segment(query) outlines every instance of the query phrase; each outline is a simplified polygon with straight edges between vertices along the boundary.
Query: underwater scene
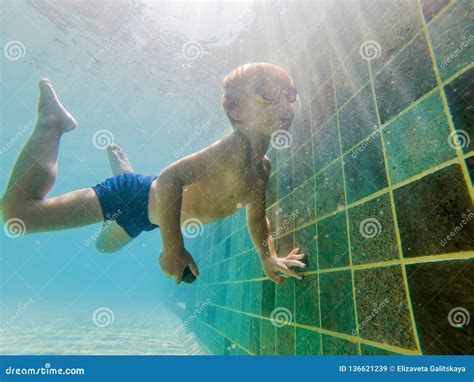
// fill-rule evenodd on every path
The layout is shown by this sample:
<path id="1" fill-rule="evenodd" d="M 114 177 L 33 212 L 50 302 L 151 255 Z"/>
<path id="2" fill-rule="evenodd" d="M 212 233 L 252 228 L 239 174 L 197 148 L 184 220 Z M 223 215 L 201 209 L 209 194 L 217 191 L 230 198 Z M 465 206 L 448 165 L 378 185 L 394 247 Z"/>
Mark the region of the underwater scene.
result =
<path id="1" fill-rule="evenodd" d="M 474 2 L 466 0 L 182 1 L 121 0 L 1 0 L 1 88 L 0 169 L 2 224 L 0 239 L 0 354 L 119 355 L 473 355 L 474 271 Z"/>

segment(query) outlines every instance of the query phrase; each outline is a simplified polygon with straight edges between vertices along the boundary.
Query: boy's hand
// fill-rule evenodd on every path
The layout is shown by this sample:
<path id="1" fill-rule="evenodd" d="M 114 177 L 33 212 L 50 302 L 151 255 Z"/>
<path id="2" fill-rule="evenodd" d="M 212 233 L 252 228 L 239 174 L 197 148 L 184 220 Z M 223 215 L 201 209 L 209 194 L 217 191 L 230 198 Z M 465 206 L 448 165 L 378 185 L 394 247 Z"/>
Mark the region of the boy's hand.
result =
<path id="1" fill-rule="evenodd" d="M 278 274 L 281 273 L 303 280 L 303 276 L 289 268 L 296 266 L 304 269 L 307 265 L 300 261 L 299 260 L 303 259 L 304 255 L 303 253 L 299 254 L 299 248 L 295 248 L 288 256 L 280 258 L 281 257 L 273 256 L 268 257 L 262 260 L 262 264 L 265 274 L 273 281 L 279 285 L 284 279 L 284 277 Z"/>
<path id="2" fill-rule="evenodd" d="M 175 283 L 178 284 L 182 281 L 183 272 L 186 266 L 188 266 L 194 275 L 197 277 L 199 276 L 199 271 L 192 257 L 186 249 L 182 248 L 183 249 L 163 249 L 160 256 L 159 261 L 160 267 L 167 277 L 174 277 Z"/>

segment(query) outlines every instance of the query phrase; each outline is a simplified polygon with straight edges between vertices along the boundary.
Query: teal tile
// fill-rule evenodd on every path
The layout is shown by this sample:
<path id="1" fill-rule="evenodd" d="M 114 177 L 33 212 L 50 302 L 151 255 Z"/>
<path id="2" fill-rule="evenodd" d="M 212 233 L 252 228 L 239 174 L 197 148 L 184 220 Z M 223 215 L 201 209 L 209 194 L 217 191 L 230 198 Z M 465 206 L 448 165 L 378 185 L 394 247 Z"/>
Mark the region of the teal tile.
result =
<path id="1" fill-rule="evenodd" d="M 313 130 L 317 130 L 322 126 L 335 114 L 336 108 L 334 91 L 333 78 L 331 78 L 325 85 L 321 90 L 311 101 L 311 115 L 312 123 L 311 125 Z"/>
<path id="2" fill-rule="evenodd" d="M 275 295 L 275 283 L 269 280 L 262 281 L 262 315 L 266 317 L 270 317 L 272 312 L 275 308 L 275 302 L 276 304 Z"/>
<path id="3" fill-rule="evenodd" d="M 296 222 L 295 216 L 295 212 L 294 199 L 296 195 L 293 193 L 284 198 L 279 200 L 277 209 L 275 212 L 275 221 L 271 224 L 272 232 L 273 236 L 277 237 L 285 234 L 294 230 Z"/>
<path id="4" fill-rule="evenodd" d="M 296 355 L 321 355 L 321 334 L 317 332 L 305 329 L 300 328 L 296 328 Z"/>
<path id="5" fill-rule="evenodd" d="M 358 319 L 359 336 L 376 342 L 388 344 L 409 349 L 415 349 L 415 343 L 403 278 L 402 271 L 400 266 L 392 266 L 356 271 L 354 273 Z M 353 335 L 357 335 L 354 327 Z"/>
<path id="6" fill-rule="evenodd" d="M 318 285 L 318 275 L 307 275 L 303 280 L 295 282 L 295 322 L 306 325 L 320 327 L 319 318 L 319 308 Z"/>
<path id="7" fill-rule="evenodd" d="M 375 89 L 381 122 L 383 124 L 407 107 L 411 103 L 425 94 L 436 86 L 436 82 L 431 60 L 424 34 L 421 33 L 391 61 L 379 71 L 375 73 Z"/>
<path id="8" fill-rule="evenodd" d="M 358 355 L 358 347 L 356 343 L 341 339 L 333 336 L 323 335 L 323 355 Z"/>
<path id="9" fill-rule="evenodd" d="M 354 307 L 352 291 L 352 280 L 350 271 L 339 271 L 320 274 L 320 279 L 321 319 L 323 328 L 341 333 L 351 334 L 355 326 Z"/>
<path id="10" fill-rule="evenodd" d="M 315 131 L 312 138 L 313 142 L 314 158 L 315 171 L 319 171 L 325 167 L 331 162 L 340 156 L 339 139 L 336 116 L 334 116 L 323 126 L 316 130 Z"/>
<path id="11" fill-rule="evenodd" d="M 282 311 L 285 313 L 283 316 L 288 317 L 290 321 L 293 321 L 295 316 L 295 278 L 287 278 L 282 284 L 276 285 L 275 292 L 276 290 L 276 299 L 275 308 L 273 312 L 275 316 L 277 312 Z"/>
<path id="12" fill-rule="evenodd" d="M 316 211 L 317 217 L 327 214 L 334 211 L 338 208 L 344 205 L 343 182 L 341 164 L 340 160 L 339 160 L 329 166 L 323 171 L 315 177 L 316 197 L 316 204 L 317 208 Z"/>
<path id="13" fill-rule="evenodd" d="M 347 197 L 348 203 L 352 203 L 356 201 L 372 194 L 387 186 L 385 167 L 380 137 L 376 135 L 376 138 L 372 140 L 367 144 L 363 143 L 351 152 L 347 153 L 344 157 L 344 162 L 345 180 L 347 191 Z"/>
<path id="14" fill-rule="evenodd" d="M 364 41 L 375 41 L 378 45 L 377 49 L 378 55 L 370 60 L 373 70 L 379 70 L 397 55 L 409 42 L 414 37 L 422 31 L 422 25 L 416 1 L 408 0 L 399 0 L 392 2 L 388 2 L 390 5 L 386 12 L 381 19 L 372 24 L 367 24 L 367 33 L 364 37 Z M 368 56 L 372 57 L 369 52 Z"/>
<path id="15" fill-rule="evenodd" d="M 371 134 L 377 129 L 377 119 L 372 92 L 370 85 L 367 85 L 339 112 L 339 123 L 343 152 L 345 152 L 349 150 Z"/>
<path id="16" fill-rule="evenodd" d="M 250 334 L 249 343 L 249 349 L 253 354 L 258 355 L 260 354 L 261 348 L 261 322 L 262 320 L 258 318 L 250 317 L 250 325 L 249 336 Z"/>
<path id="17" fill-rule="evenodd" d="M 276 355 L 295 355 L 295 327 L 286 325 L 288 326 L 278 327 L 276 329 Z"/>
<path id="18" fill-rule="evenodd" d="M 317 235 L 318 247 L 319 269 L 324 269 L 336 267 L 340 267 L 349 265 L 348 243 L 346 217 L 345 212 L 342 212 L 327 218 L 317 223 Z"/>
<path id="19" fill-rule="evenodd" d="M 294 221 L 294 227 L 298 227 L 311 221 L 315 219 L 316 213 L 316 193 L 315 189 L 314 178 L 311 178 L 301 185 L 295 188 L 293 198 L 294 196 L 294 210 L 292 214 L 291 213 L 288 219 Z"/>
<path id="20" fill-rule="evenodd" d="M 361 344 L 361 355 L 397 355 L 399 354 L 395 353 L 382 349 L 363 344 Z"/>
<path id="21" fill-rule="evenodd" d="M 293 161 L 290 157 L 290 159 L 281 164 L 278 169 L 278 198 L 280 199 L 290 193 L 293 189 Z"/>
<path id="22" fill-rule="evenodd" d="M 316 225 L 312 224 L 295 232 L 295 246 L 300 248 L 300 252 L 305 254 L 303 261 L 306 265 L 305 271 L 310 271 L 317 270 L 318 266 L 317 259 L 317 248 Z"/>
<path id="23" fill-rule="evenodd" d="M 346 61 L 342 62 L 340 67 L 336 72 L 335 76 L 336 96 L 338 108 L 340 108 L 355 94 L 369 82 L 369 73 L 367 61 L 362 59 L 359 52 L 359 49 L 355 49 L 350 55 Z"/>
<path id="24" fill-rule="evenodd" d="M 474 68 L 471 68 L 459 76 L 444 87 L 448 102 L 450 112 L 456 129 L 458 133 L 459 143 L 451 139 L 452 144 L 455 148 L 458 147 L 465 153 L 467 153 L 474 150 L 474 124 L 471 122 L 474 121 Z"/>
<path id="25" fill-rule="evenodd" d="M 260 353 L 262 355 L 275 355 L 276 335 L 276 328 L 270 321 L 266 320 L 261 320 L 261 330 Z"/>
<path id="26" fill-rule="evenodd" d="M 389 196 L 386 194 L 377 198 L 352 208 L 348 210 L 349 216 L 352 261 L 354 265 L 391 260 L 398 258 L 398 253 L 394 229 L 394 223 Z"/>
<path id="27" fill-rule="evenodd" d="M 450 132 L 446 116 L 444 112 L 442 102 L 438 92 L 436 92 L 405 114 L 384 128 L 384 138 L 391 178 L 393 183 L 397 183 L 456 156 L 455 150 L 447 143 Z"/>
<path id="28" fill-rule="evenodd" d="M 439 71 L 442 80 L 446 80 L 463 68 L 471 63 L 474 59 L 474 29 L 472 19 L 472 3 L 468 0 L 461 0 L 457 1 L 453 1 L 452 5 L 447 8 L 440 17 L 433 21 L 429 26 L 429 32 Z"/>
<path id="29" fill-rule="evenodd" d="M 308 136 L 307 142 L 303 146 L 298 149 L 294 155 L 294 187 L 300 185 L 306 181 L 312 176 L 314 172 L 313 165 L 313 154 L 312 143 Z"/>

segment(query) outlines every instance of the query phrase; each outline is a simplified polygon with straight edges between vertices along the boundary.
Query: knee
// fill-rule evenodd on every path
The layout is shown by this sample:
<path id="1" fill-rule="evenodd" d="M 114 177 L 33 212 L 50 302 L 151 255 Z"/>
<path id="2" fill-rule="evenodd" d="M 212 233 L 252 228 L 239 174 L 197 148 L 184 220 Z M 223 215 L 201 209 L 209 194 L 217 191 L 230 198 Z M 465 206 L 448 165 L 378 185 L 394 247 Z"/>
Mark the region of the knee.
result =
<path id="1" fill-rule="evenodd" d="M 16 237 L 27 233 L 27 229 L 29 220 L 28 211 L 28 207 L 25 207 L 25 203 L 18 203 L 11 199 L 7 197 L 3 197 L 0 202 L 1 204 L 1 209 L 2 219 L 5 225 L 5 230 L 9 232 Z"/>

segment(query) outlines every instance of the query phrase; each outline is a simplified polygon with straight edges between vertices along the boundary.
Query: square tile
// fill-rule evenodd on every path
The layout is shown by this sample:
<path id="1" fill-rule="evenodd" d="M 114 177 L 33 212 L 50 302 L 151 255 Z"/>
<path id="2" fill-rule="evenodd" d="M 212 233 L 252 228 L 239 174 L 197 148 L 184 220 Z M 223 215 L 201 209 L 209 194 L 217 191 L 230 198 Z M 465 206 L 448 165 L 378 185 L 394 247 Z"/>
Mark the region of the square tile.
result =
<path id="1" fill-rule="evenodd" d="M 323 335 L 323 355 L 358 355 L 358 347 L 356 343 L 341 339 L 333 336 Z"/>
<path id="2" fill-rule="evenodd" d="M 313 154 L 312 143 L 310 139 L 308 142 L 295 152 L 294 157 L 294 181 L 293 186 L 295 187 L 302 184 L 306 181 L 312 176 L 314 171 L 313 160 Z"/>
<path id="3" fill-rule="evenodd" d="M 367 144 L 363 143 L 344 156 L 344 163 L 345 179 L 347 191 L 347 199 L 348 203 L 352 203 L 356 201 L 372 194 L 387 186 L 385 165 L 380 138 L 381 137 L 377 136 Z"/>
<path id="4" fill-rule="evenodd" d="M 426 176 L 415 182 L 406 185 L 394 191 L 394 196 L 404 257 L 413 257 L 471 250 L 474 250 L 474 225 L 463 223 L 472 211 L 472 205 L 460 166 L 455 164 Z"/>
<path id="5" fill-rule="evenodd" d="M 372 66 L 373 70 L 379 70 L 398 54 L 409 42 L 413 38 L 422 31 L 422 25 L 421 20 L 416 2 L 411 0 L 401 0 L 403 1 L 389 2 L 390 5 L 386 12 L 381 19 L 374 23 L 367 26 L 367 34 L 364 36 L 365 42 L 360 45 L 360 51 L 364 53 Z M 374 46 L 374 52 L 370 51 L 370 46 Z M 370 44 L 371 41 L 375 41 L 374 45 Z M 365 57 L 361 53 L 361 58 Z M 377 53 L 375 57 L 372 54 Z"/>
<path id="6" fill-rule="evenodd" d="M 473 276 L 474 272 L 474 261 L 470 260 L 407 265 L 407 276 L 410 289 L 412 303 L 423 353 L 427 355 L 465 355 L 474 353 L 473 343 L 474 333 L 472 324 L 467 324 L 470 313 L 471 319 L 474 311 L 474 296 L 472 292 L 474 288 Z"/>
<path id="7" fill-rule="evenodd" d="M 319 269 L 324 269 L 337 267 L 341 267 L 349 265 L 348 241 L 347 232 L 346 215 L 344 211 L 333 216 L 327 218 L 317 223 L 317 235 L 318 249 Z"/>
<path id="8" fill-rule="evenodd" d="M 278 327 L 276 329 L 276 355 L 295 355 L 295 327 L 287 325 L 286 326 Z"/>
<path id="9" fill-rule="evenodd" d="M 281 199 L 290 193 L 293 189 L 293 161 L 291 158 L 280 165 L 278 171 L 278 198 Z"/>
<path id="10" fill-rule="evenodd" d="M 439 93 L 436 92 L 402 116 L 385 127 L 383 133 L 392 183 L 397 183 L 456 156 L 455 150 L 447 143 L 450 133 L 447 120 Z"/>
<path id="11" fill-rule="evenodd" d="M 395 236 L 394 227 L 394 223 L 389 196 L 386 194 L 377 198 L 352 208 L 348 210 L 349 215 L 351 250 L 352 260 L 353 264 L 361 264 L 391 260 L 398 258 L 398 253 Z"/>
<path id="12" fill-rule="evenodd" d="M 392 118 L 414 101 L 432 89 L 436 86 L 436 82 L 431 60 L 425 38 L 422 32 L 418 36 L 391 61 L 379 71 L 374 73 L 375 77 L 375 89 L 381 122 L 383 124 Z"/>
<path id="13" fill-rule="evenodd" d="M 253 354 L 258 355 L 260 354 L 261 342 L 261 319 L 252 317 L 250 317 L 250 323 L 249 336 L 250 334 L 249 343 L 249 349 Z"/>
<path id="14" fill-rule="evenodd" d="M 474 51 L 474 43 L 472 23 L 472 5 L 469 0 L 455 1 L 445 10 L 441 16 L 428 25 L 432 44 L 441 78 L 444 81 L 472 62 Z"/>
<path id="15" fill-rule="evenodd" d="M 312 224 L 295 232 L 295 247 L 300 248 L 300 252 L 306 254 L 303 261 L 306 265 L 305 271 L 310 271 L 317 270 L 318 266 L 317 261 L 317 248 L 316 225 Z"/>
<path id="16" fill-rule="evenodd" d="M 322 326 L 323 328 L 341 333 L 351 334 L 355 326 L 354 307 L 353 301 L 351 271 L 338 271 L 320 274 L 320 294 L 321 304 L 320 302 Z"/>
<path id="17" fill-rule="evenodd" d="M 349 150 L 371 134 L 377 129 L 377 118 L 374 105 L 374 101 L 370 85 L 367 85 L 353 98 L 346 105 L 339 113 L 339 123 L 341 135 L 342 147 L 343 153 Z"/>
<path id="18" fill-rule="evenodd" d="M 413 330 L 410 318 L 404 283 L 400 266 L 392 266 L 356 271 L 354 273 L 356 293 L 356 300 L 358 316 L 359 336 L 380 343 L 385 343 L 404 348 L 414 349 L 416 347 L 414 337 Z M 353 334 L 356 334 L 355 327 Z"/>
<path id="19" fill-rule="evenodd" d="M 314 178 L 311 178 L 300 186 L 295 188 L 294 193 L 294 209 L 293 213 L 289 215 L 289 219 L 294 220 L 294 226 L 298 227 L 311 221 L 315 219 L 316 213 L 316 198 L 315 191 Z"/>
<path id="20" fill-rule="evenodd" d="M 339 136 L 338 132 L 337 119 L 335 115 L 321 127 L 315 131 L 312 137 L 313 143 L 313 150 L 315 170 L 319 171 L 329 164 L 331 162 L 340 156 Z"/>
<path id="21" fill-rule="evenodd" d="M 455 79 L 444 87 L 445 93 L 447 97 L 449 108 L 455 127 L 458 132 L 459 141 L 457 145 L 452 139 L 451 144 L 456 148 L 458 144 L 465 154 L 474 150 L 474 68 L 468 70 Z"/>
<path id="22" fill-rule="evenodd" d="M 320 326 L 319 319 L 319 309 L 318 286 L 318 275 L 308 275 L 302 280 L 295 280 L 295 322 L 306 325 L 318 327 Z"/>
<path id="23" fill-rule="evenodd" d="M 324 86 L 319 93 L 314 96 L 311 101 L 311 108 L 312 128 L 313 130 L 318 129 L 322 126 L 335 114 L 336 108 L 334 91 L 333 78 L 331 78 Z"/>
<path id="24" fill-rule="evenodd" d="M 266 317 L 270 317 L 272 312 L 275 308 L 275 283 L 269 280 L 264 280 L 262 283 L 262 315 Z"/>
<path id="25" fill-rule="evenodd" d="M 276 327 L 268 320 L 261 320 L 261 330 L 260 351 L 260 355 L 275 355 Z"/>
<path id="26" fill-rule="evenodd" d="M 275 289 L 276 293 L 276 299 L 275 308 L 271 314 L 271 316 L 277 317 L 277 313 L 281 311 L 285 313 L 281 317 L 287 318 L 291 321 L 293 321 L 295 316 L 295 278 L 287 278 L 282 284 L 278 284 Z"/>
<path id="27" fill-rule="evenodd" d="M 300 328 L 296 328 L 296 355 L 321 355 L 321 334 L 317 332 Z"/>
<path id="28" fill-rule="evenodd" d="M 344 205 L 343 182 L 342 176 L 341 161 L 339 160 L 329 166 L 315 177 L 316 197 L 316 216 L 319 217 L 334 211 Z"/>

